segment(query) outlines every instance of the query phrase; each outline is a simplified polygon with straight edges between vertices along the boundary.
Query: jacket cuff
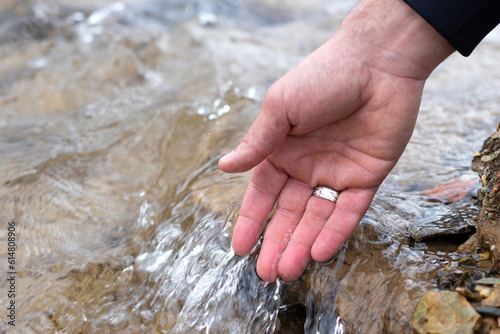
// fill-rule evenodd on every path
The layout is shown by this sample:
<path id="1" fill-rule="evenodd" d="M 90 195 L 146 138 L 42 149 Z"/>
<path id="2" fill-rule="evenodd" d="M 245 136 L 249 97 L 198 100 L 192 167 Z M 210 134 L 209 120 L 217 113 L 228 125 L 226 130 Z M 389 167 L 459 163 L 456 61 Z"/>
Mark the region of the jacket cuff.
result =
<path id="1" fill-rule="evenodd" d="M 432 26 L 459 52 L 464 56 L 469 56 L 484 37 L 500 23 L 500 0 L 403 0 Z"/>

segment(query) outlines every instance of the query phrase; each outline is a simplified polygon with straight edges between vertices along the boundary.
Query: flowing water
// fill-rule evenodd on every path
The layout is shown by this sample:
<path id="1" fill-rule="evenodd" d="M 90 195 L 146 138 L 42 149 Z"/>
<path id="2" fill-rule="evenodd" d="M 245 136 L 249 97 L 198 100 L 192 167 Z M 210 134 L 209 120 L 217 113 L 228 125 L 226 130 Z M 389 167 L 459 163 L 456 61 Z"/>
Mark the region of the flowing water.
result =
<path id="1" fill-rule="evenodd" d="M 468 59 L 455 55 L 440 66 L 428 81 L 415 134 L 402 159 L 381 188 L 363 222 L 333 260 L 324 264 L 313 263 L 299 281 L 265 284 L 255 274 L 256 254 L 239 258 L 230 250 L 231 233 L 250 174 L 226 175 L 217 169 L 217 159 L 237 144 L 256 115 L 267 87 L 328 38 L 353 6 L 354 1 L 244 0 L 155 0 L 114 2 L 107 0 L 49 0 L 31 1 L 1 0 L 0 11 L 0 204 L 2 272 L 15 270 L 15 300 L 7 296 L 10 282 L 0 281 L 1 333 L 409 333 L 413 309 L 422 293 L 436 288 L 435 271 L 458 259 L 456 238 L 413 243 L 407 236 L 408 225 L 437 223 L 464 207 L 473 212 L 475 201 L 470 195 L 455 206 L 432 201 L 421 192 L 457 178 L 476 178 L 470 170 L 471 155 L 480 148 L 483 140 L 492 133 L 500 115 L 499 31 L 494 31 Z M 7 267 L 7 222 L 14 222 L 17 244 L 14 268 Z M 8 325 L 7 307 L 12 299 L 16 302 L 15 327 Z"/>

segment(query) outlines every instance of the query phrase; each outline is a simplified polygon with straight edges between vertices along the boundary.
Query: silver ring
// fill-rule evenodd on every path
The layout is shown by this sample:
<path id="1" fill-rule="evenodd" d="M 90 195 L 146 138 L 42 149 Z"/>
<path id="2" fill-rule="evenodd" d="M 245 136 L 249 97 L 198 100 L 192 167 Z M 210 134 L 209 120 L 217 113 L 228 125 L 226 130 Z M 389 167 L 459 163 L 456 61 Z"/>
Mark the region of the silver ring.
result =
<path id="1" fill-rule="evenodd" d="M 314 188 L 314 190 L 312 196 L 315 196 L 323 198 L 333 202 L 334 203 L 336 202 L 340 194 L 340 193 L 334 190 L 324 186 L 318 186 Z"/>

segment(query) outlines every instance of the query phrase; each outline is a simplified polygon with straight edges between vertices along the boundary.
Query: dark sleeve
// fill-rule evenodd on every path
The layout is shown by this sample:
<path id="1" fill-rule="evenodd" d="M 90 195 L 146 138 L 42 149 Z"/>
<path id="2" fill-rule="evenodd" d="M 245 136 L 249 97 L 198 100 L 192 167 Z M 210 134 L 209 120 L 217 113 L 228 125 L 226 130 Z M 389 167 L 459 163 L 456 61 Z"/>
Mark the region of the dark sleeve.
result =
<path id="1" fill-rule="evenodd" d="M 418 13 L 430 24 L 458 51 L 464 56 L 468 56 L 484 37 L 500 23 L 500 0 L 403 0 Z"/>

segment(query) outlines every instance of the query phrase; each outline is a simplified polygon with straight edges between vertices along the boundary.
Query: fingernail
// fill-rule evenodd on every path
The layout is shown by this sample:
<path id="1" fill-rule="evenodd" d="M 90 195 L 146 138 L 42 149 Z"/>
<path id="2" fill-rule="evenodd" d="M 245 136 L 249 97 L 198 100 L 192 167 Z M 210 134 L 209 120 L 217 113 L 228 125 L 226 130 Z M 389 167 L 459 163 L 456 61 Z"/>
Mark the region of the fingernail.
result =
<path id="1" fill-rule="evenodd" d="M 231 159 L 234 155 L 235 154 L 235 150 L 234 150 L 221 157 L 220 160 L 222 162 L 226 162 L 226 161 Z"/>

